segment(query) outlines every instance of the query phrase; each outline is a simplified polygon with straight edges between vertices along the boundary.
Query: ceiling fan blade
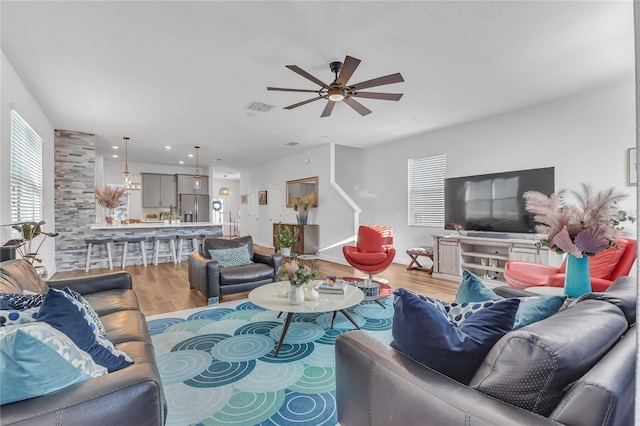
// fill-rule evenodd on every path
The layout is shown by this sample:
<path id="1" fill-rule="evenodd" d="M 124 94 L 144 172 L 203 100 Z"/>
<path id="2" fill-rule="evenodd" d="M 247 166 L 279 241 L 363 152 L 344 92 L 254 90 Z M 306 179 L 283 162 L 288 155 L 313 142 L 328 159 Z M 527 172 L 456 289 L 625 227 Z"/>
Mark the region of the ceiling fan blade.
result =
<path id="1" fill-rule="evenodd" d="M 284 107 L 284 109 L 292 109 L 309 103 L 315 101 L 322 99 L 326 99 L 326 97 L 318 96 L 320 97 L 315 97 L 301 102 Z"/>
<path id="2" fill-rule="evenodd" d="M 361 104 L 355 100 L 347 97 L 343 99 L 344 102 L 355 110 L 360 114 L 364 116 L 372 112 Z"/>
<path id="3" fill-rule="evenodd" d="M 349 89 L 358 90 L 378 86 L 396 83 L 405 81 L 404 80 L 400 73 L 397 73 L 389 75 L 362 82 L 349 86 Z"/>
<path id="4" fill-rule="evenodd" d="M 348 56 L 346 56 L 340 72 L 336 80 L 341 86 L 345 86 L 347 82 L 361 62 L 361 60 Z"/>
<path id="5" fill-rule="evenodd" d="M 328 101 L 321 115 L 321 117 L 326 117 L 330 116 L 335 105 L 335 102 L 333 101 Z"/>
<path id="6" fill-rule="evenodd" d="M 274 91 L 298 92 L 320 93 L 320 90 L 304 89 L 297 89 L 285 88 L 271 87 L 267 87 L 267 90 Z"/>
<path id="7" fill-rule="evenodd" d="M 399 93 L 390 93 L 368 92 L 356 92 L 352 93 L 348 93 L 350 97 L 359 97 L 364 98 L 375 99 L 395 101 L 399 101 L 403 94 Z"/>
<path id="8" fill-rule="evenodd" d="M 324 88 L 329 89 L 329 86 L 327 85 L 323 82 L 307 72 L 303 70 L 299 67 L 295 65 L 287 65 L 286 67 L 302 76 L 319 85 Z"/>

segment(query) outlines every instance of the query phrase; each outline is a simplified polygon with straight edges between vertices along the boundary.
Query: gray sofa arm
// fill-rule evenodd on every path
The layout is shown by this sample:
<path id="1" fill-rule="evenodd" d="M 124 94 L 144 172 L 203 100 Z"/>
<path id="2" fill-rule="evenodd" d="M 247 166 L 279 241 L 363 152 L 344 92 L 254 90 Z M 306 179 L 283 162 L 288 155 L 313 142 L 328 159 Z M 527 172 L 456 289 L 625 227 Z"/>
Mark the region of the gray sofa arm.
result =
<path id="1" fill-rule="evenodd" d="M 188 276 L 191 288 L 197 289 L 208 299 L 213 297 L 218 298 L 220 297 L 220 284 L 219 280 L 220 274 L 220 267 L 218 262 L 212 259 L 207 258 L 201 254 L 193 251 L 189 256 L 189 265 Z"/>
<path id="2" fill-rule="evenodd" d="M 25 425 L 65 424 L 72 425 L 105 425 L 105 419 L 109 419 L 109 425 L 163 425 L 165 421 L 165 406 L 160 402 L 164 400 L 160 383 L 157 382 L 157 374 L 153 366 L 146 363 L 140 363 L 112 373 L 74 385 L 48 395 L 8 404 L 2 406 L 2 425 L 16 424 Z"/>
<path id="3" fill-rule="evenodd" d="M 99 275 L 47 281 L 47 283 L 51 288 L 62 289 L 67 286 L 81 294 L 88 294 L 105 291 L 119 289 L 132 289 L 132 281 L 131 276 L 128 272 L 122 271 Z"/>
<path id="4" fill-rule="evenodd" d="M 386 425 L 483 425 L 560 425 L 552 420 L 487 396 L 476 390 L 455 381 L 414 361 L 363 331 L 352 331 L 338 337 L 336 343 L 336 393 L 339 423 L 343 426 Z"/>
<path id="5" fill-rule="evenodd" d="M 492 289 L 494 292 L 500 296 L 508 298 L 511 297 L 522 297 L 539 296 L 539 294 L 534 293 L 519 289 L 507 286 L 500 286 Z"/>
<path id="6" fill-rule="evenodd" d="M 274 269 L 274 278 L 277 274 L 278 269 L 282 264 L 282 256 L 279 252 L 271 255 L 265 255 L 257 253 L 254 253 L 254 259 L 253 257 L 254 262 L 266 264 L 270 266 Z"/>

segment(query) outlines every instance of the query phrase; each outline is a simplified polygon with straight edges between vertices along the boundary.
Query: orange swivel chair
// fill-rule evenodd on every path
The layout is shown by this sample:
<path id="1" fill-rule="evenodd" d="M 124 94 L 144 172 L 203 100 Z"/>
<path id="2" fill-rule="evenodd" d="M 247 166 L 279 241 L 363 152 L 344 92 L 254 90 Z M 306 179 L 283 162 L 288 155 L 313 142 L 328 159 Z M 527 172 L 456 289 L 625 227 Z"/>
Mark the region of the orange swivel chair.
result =
<path id="1" fill-rule="evenodd" d="M 395 256 L 396 251 L 393 247 L 393 228 L 385 226 L 360 226 L 358 231 L 357 246 L 343 246 L 343 253 L 347 262 L 355 268 L 365 273 L 369 274 L 370 279 L 375 274 L 382 272 L 390 265 Z"/>
<path id="2" fill-rule="evenodd" d="M 589 267 L 592 291 L 597 292 L 605 291 L 618 277 L 628 275 L 636 259 L 636 251 L 637 241 L 633 239 L 614 238 L 618 248 L 609 248 L 589 258 Z M 538 286 L 563 287 L 566 269 L 566 258 L 560 268 L 521 261 L 508 261 L 505 266 L 504 276 L 507 283 L 510 287 L 521 289 Z"/>

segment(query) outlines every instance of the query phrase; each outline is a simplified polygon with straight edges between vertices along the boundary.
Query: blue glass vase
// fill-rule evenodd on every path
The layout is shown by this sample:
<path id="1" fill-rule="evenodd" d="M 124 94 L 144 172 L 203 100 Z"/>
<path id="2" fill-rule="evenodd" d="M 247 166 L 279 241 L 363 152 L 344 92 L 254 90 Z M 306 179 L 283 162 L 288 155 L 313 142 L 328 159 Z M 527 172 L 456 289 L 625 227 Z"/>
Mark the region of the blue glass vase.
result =
<path id="1" fill-rule="evenodd" d="M 567 255 L 567 262 L 564 288 L 566 296 L 576 298 L 581 296 L 584 294 L 591 292 L 591 287 L 588 256 L 584 255 L 580 258 L 579 258 L 572 254 Z"/>
<path id="2" fill-rule="evenodd" d="M 301 225 L 306 225 L 307 223 L 309 210 L 299 210 L 297 216 L 298 224 Z"/>

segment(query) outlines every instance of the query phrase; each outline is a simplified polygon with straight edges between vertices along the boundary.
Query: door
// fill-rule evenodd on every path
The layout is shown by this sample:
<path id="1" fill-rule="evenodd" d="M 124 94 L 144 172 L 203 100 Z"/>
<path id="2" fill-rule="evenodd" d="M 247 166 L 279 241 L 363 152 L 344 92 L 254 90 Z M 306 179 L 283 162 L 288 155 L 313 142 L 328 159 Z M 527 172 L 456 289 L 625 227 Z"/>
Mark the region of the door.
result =
<path id="1" fill-rule="evenodd" d="M 252 187 L 248 189 L 247 219 L 246 230 L 247 235 L 251 235 L 254 239 L 254 243 L 258 243 L 257 242 L 259 228 L 258 219 L 258 187 Z"/>
<path id="2" fill-rule="evenodd" d="M 268 187 L 268 207 L 269 223 L 268 228 L 260 231 L 265 235 L 261 235 L 261 241 L 273 241 L 273 225 L 282 221 L 282 209 L 283 205 L 282 196 L 282 184 L 270 184 Z"/>

